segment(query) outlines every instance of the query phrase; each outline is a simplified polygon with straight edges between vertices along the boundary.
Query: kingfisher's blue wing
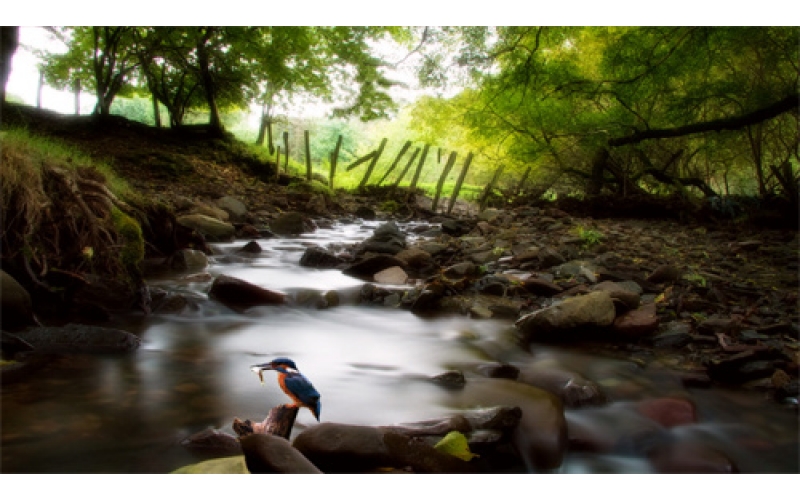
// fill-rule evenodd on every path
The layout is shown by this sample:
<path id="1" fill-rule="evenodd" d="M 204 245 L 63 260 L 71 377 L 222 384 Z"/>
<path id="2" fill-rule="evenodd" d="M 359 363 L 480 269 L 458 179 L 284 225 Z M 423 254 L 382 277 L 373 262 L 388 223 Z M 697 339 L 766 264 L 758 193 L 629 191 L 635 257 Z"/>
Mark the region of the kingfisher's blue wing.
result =
<path id="1" fill-rule="evenodd" d="M 320 395 L 307 378 L 298 373 L 289 375 L 285 378 L 284 383 L 286 387 L 301 403 L 309 408 L 318 420 L 321 407 L 320 402 Z"/>

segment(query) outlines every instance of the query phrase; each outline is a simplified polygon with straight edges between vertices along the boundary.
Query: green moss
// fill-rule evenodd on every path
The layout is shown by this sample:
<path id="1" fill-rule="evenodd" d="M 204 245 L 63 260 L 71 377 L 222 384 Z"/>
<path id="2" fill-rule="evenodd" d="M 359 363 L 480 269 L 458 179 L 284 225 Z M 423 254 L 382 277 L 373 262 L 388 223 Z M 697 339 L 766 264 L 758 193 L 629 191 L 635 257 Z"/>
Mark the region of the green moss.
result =
<path id="1" fill-rule="evenodd" d="M 198 463 L 185 466 L 170 472 L 173 474 L 248 474 L 249 472 L 246 467 L 243 455 L 242 456 L 228 457 L 209 460 Z"/>
<path id="2" fill-rule="evenodd" d="M 112 220 L 117 231 L 125 241 L 120 252 L 120 259 L 123 265 L 127 268 L 136 267 L 142 260 L 145 254 L 144 243 L 144 239 L 141 228 L 138 222 L 114 206 L 112 209 Z"/>

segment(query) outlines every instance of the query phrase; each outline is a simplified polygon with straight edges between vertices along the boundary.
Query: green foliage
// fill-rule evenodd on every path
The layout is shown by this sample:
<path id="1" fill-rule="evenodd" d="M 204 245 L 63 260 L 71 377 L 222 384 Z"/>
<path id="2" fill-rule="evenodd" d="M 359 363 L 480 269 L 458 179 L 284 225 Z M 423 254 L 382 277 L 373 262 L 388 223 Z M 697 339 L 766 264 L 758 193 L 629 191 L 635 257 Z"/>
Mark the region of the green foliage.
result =
<path id="1" fill-rule="evenodd" d="M 579 225 L 575 229 L 576 234 L 582 241 L 585 248 L 593 246 L 597 244 L 605 237 L 603 233 L 594 229 L 584 227 Z"/>
<path id="2" fill-rule="evenodd" d="M 112 207 L 111 213 L 114 226 L 124 242 L 122 247 L 119 252 L 119 257 L 123 265 L 128 269 L 137 267 L 143 259 L 145 254 L 143 233 L 139 223 L 134 219 L 120 210 L 116 207 Z"/>

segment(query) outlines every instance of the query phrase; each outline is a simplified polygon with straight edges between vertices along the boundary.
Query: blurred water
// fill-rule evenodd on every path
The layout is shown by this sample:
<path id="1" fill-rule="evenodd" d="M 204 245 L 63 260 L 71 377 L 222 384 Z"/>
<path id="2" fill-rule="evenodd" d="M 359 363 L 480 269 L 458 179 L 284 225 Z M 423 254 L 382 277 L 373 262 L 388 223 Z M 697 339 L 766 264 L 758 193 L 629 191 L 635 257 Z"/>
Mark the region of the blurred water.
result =
<path id="1" fill-rule="evenodd" d="M 694 399 L 701 422 L 668 431 L 672 439 L 687 439 L 723 450 L 744 472 L 796 472 L 797 413 L 765 400 L 760 394 L 713 389 L 685 391 L 676 380 L 656 370 L 640 370 L 631 363 L 567 349 L 539 346 L 529 353 L 512 342 L 512 321 L 477 321 L 462 317 L 424 319 L 402 310 L 358 306 L 345 300 L 343 305 L 323 310 L 299 306 L 257 307 L 239 315 L 212 301 L 203 301 L 199 310 L 190 314 L 130 318 L 124 327 L 142 336 L 142 347 L 134 354 L 122 356 L 72 356 L 55 358 L 28 380 L 2 387 L 2 472 L 70 473 L 74 472 L 163 473 L 200 460 L 180 446 L 181 439 L 209 427 L 230 432 L 234 417 L 262 420 L 270 408 L 288 401 L 268 372 L 263 386 L 248 366 L 280 356 L 292 357 L 322 395 L 322 420 L 354 424 L 385 425 L 428 419 L 452 413 L 445 390 L 426 379 L 453 368 L 469 371 L 479 364 L 493 361 L 546 363 L 581 373 L 612 391 L 621 384 L 634 385 L 639 396 L 681 394 Z M 265 252 L 254 260 L 231 257 L 244 241 L 219 246 L 225 254 L 214 258 L 208 272 L 239 277 L 261 286 L 291 294 L 299 290 L 342 290 L 354 294 L 363 283 L 337 271 L 303 269 L 297 264 L 307 244 L 317 244 L 341 250 L 341 244 L 358 242 L 370 235 L 378 223 L 341 224 L 296 238 L 258 240 Z M 620 448 L 603 453 L 568 452 L 561 473 L 653 472 L 642 455 Z M 624 426 L 630 412 L 623 401 L 597 409 L 566 410 L 567 419 L 595 429 Z M 153 283 L 204 297 L 209 283 L 184 283 L 164 278 Z M 309 412 L 301 409 L 294 433 L 316 422 Z"/>

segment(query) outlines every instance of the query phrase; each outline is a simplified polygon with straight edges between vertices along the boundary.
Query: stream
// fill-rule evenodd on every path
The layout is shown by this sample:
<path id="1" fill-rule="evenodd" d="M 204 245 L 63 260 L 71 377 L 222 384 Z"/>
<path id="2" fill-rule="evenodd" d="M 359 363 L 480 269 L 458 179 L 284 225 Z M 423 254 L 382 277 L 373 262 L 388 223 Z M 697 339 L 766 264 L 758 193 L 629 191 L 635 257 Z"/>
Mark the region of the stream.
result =
<path id="1" fill-rule="evenodd" d="M 322 395 L 321 421 L 371 425 L 388 425 L 436 418 L 456 412 L 447 390 L 430 382 L 430 377 L 452 369 L 462 370 L 468 379 L 479 376 L 476 367 L 489 362 L 536 363 L 577 372 L 600 385 L 610 397 L 607 405 L 564 410 L 569 427 L 619 437 L 615 445 L 601 452 L 570 448 L 556 473 L 654 473 L 636 432 L 646 426 L 629 412 L 632 400 L 675 395 L 691 399 L 696 408 L 697 422 L 656 433 L 657 439 L 671 439 L 712 448 L 730 459 L 741 472 L 798 473 L 798 416 L 796 410 L 771 401 L 762 392 L 718 388 L 687 388 L 664 370 L 575 348 L 535 345 L 528 352 L 516 345 L 512 320 L 476 320 L 463 316 L 424 318 L 402 309 L 357 305 L 361 282 L 336 271 L 302 268 L 297 264 L 307 245 L 340 245 L 360 242 L 371 235 L 380 222 L 338 223 L 295 238 L 258 239 L 264 252 L 251 259 L 233 253 L 247 241 L 215 245 L 220 254 L 210 258 L 209 274 L 233 276 L 290 296 L 290 305 L 255 307 L 240 315 L 206 297 L 210 281 L 190 282 L 177 275 L 152 278 L 149 284 L 195 297 L 198 307 L 182 313 L 126 317 L 123 324 L 110 325 L 140 335 L 143 344 L 137 352 L 125 355 L 75 355 L 58 357 L 24 381 L 2 387 L 2 473 L 165 473 L 202 460 L 181 446 L 182 439 L 211 427 L 230 433 L 234 417 L 261 420 L 272 407 L 288 401 L 268 371 L 263 386 L 248 367 L 281 356 L 291 357 Z M 332 290 L 339 292 L 341 305 L 324 309 L 314 308 L 314 296 Z M 294 435 L 317 422 L 305 408 L 298 415 Z"/>

